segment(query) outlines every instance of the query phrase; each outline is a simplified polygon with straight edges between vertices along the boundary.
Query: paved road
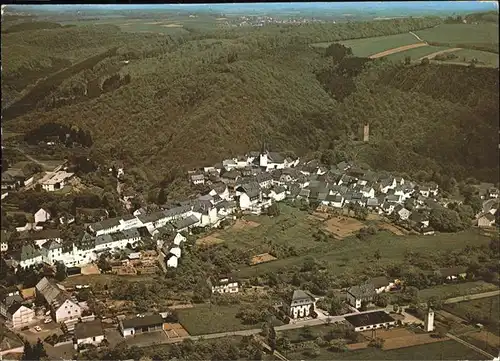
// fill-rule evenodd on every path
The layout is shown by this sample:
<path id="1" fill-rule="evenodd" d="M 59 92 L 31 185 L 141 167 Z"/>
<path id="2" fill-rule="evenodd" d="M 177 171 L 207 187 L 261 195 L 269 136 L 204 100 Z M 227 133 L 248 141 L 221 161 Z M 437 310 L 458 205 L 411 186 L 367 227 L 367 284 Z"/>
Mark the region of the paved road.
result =
<path id="1" fill-rule="evenodd" d="M 389 312 L 393 307 L 390 305 L 383 309 L 377 309 L 361 312 L 353 312 L 339 316 L 332 316 L 319 319 L 310 319 L 302 321 L 298 321 L 280 326 L 275 327 L 275 331 L 282 331 L 294 329 L 311 326 L 316 326 L 324 324 L 340 322 L 344 321 L 346 316 L 356 315 L 369 313 L 382 310 Z M 174 343 L 181 342 L 186 339 L 196 340 L 221 338 L 231 336 L 249 336 L 259 334 L 263 329 L 259 328 L 235 331 L 192 336 L 179 337 L 167 340 L 165 343 Z M 451 303 L 460 302 L 466 300 L 490 297 L 500 294 L 500 290 L 494 291 L 471 295 L 452 298 L 444 301 L 446 303 Z M 464 345 L 467 342 L 461 340 Z M 483 355 L 485 355 L 485 352 L 481 350 Z M 147 346 L 138 346 L 142 348 Z"/>
<path id="2" fill-rule="evenodd" d="M 474 300 L 483 298 L 492 297 L 500 295 L 500 290 L 496 290 L 494 291 L 486 292 L 478 294 L 473 294 L 464 296 L 456 297 L 448 299 L 443 302 L 445 304 L 456 303 L 464 301 Z"/>

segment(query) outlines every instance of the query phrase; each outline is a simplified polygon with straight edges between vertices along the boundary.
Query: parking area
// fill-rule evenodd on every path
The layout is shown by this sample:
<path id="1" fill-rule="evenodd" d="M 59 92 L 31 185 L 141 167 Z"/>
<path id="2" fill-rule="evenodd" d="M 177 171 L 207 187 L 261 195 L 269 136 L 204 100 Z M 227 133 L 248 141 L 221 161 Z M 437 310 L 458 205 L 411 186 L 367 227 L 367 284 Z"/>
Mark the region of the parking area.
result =
<path id="1" fill-rule="evenodd" d="M 19 330 L 19 334 L 30 342 L 35 342 L 39 339 L 44 340 L 48 336 L 54 334 L 61 334 L 63 333 L 58 323 L 53 322 L 45 324 L 44 319 L 40 319 L 37 323 L 32 325 L 26 330 Z"/>

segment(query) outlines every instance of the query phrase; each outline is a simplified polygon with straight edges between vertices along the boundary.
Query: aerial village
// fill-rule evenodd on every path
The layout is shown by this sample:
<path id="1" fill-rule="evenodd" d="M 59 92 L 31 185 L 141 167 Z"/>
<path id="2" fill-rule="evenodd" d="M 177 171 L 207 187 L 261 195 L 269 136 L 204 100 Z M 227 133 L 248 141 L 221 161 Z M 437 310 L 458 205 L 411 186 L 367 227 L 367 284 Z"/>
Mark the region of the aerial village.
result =
<path id="1" fill-rule="evenodd" d="M 18 228 L 18 233 L 26 235 L 26 242 L 19 253 L 9 253 L 7 232 L 2 231 L 2 253 L 8 266 L 20 270 L 42 264 L 55 267 L 62 263 L 69 273 L 82 274 L 98 269 L 97 264 L 104 258 L 111 266 L 108 273 L 123 275 L 153 274 L 182 266 L 183 250 L 190 238 L 196 237 L 196 229 L 220 229 L 246 214 L 268 216 L 275 203 L 294 202 L 309 207 L 312 203 L 317 211 L 330 212 L 352 211 L 365 218 L 370 213 L 383 216 L 422 235 L 432 237 L 434 231 L 429 224 L 429 211 L 434 207 L 445 207 L 448 200 L 440 198 L 437 184 L 417 184 L 410 180 L 361 168 L 349 162 L 342 162 L 329 168 L 315 160 L 306 162 L 264 150 L 225 160 L 219 164 L 189 171 L 186 177 L 195 185 L 208 185 L 210 192 L 180 203 L 164 205 L 151 211 L 147 206 L 136 210 L 130 215 L 107 219 L 86 225 L 86 230 L 79 240 L 68 246 L 58 228 L 46 227 L 50 222 L 71 223 L 74 219 L 54 219 L 46 209 L 39 209 L 33 216 L 34 222 Z M 3 290 L 0 313 L 5 319 L 5 325 L 14 331 L 31 330 L 36 338 L 38 332 L 47 327 L 59 327 L 63 333 L 53 339 L 55 345 L 73 345 L 76 350 L 109 341 L 103 329 L 114 327 L 122 338 L 163 330 L 172 337 L 182 338 L 188 335 L 167 310 L 161 313 L 109 320 L 97 319 L 87 301 L 79 301 L 75 295 L 90 286 L 85 284 L 67 289 L 50 277 L 45 277 L 31 290 L 13 289 Z M 297 289 L 276 305 L 277 312 L 289 323 L 308 324 L 327 319 L 347 323 L 355 332 L 395 326 L 401 322 L 383 309 L 365 311 L 365 305 L 373 300 L 377 295 L 400 287 L 399 280 L 379 276 L 362 284 L 353 284 L 347 290 L 348 313 L 341 316 L 332 316 L 316 306 L 318 299 L 309 292 Z M 482 213 L 476 215 L 478 227 L 493 227 L 498 209 L 498 189 L 490 188 L 482 196 L 484 201 Z M 213 293 L 230 294 L 241 292 L 242 286 L 240 281 L 229 276 L 212 278 L 207 281 Z M 50 192 L 61 188 L 61 182 L 71 180 L 72 174 L 61 170 L 40 180 L 43 190 Z M 462 267 L 439 270 L 439 276 L 450 281 L 466 276 Z M 425 318 L 425 331 L 433 331 L 434 314 L 431 308 Z M 135 251 L 136 246 L 145 239 L 151 240 L 151 249 Z"/>

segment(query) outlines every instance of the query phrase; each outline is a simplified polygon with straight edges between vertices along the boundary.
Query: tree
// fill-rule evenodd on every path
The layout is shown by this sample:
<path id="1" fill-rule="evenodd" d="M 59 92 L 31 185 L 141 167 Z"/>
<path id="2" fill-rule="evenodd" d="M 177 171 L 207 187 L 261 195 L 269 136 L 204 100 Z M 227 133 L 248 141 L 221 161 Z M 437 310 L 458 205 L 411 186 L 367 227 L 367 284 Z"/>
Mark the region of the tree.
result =
<path id="1" fill-rule="evenodd" d="M 406 65 L 410 65 L 411 63 L 411 58 L 410 56 L 406 56 L 404 60 L 404 64 Z"/>
<path id="2" fill-rule="evenodd" d="M 279 216 L 280 212 L 280 211 L 279 207 L 277 203 L 273 203 L 272 205 L 268 207 L 267 212 L 268 215 L 272 217 L 275 216 Z"/>
<path id="3" fill-rule="evenodd" d="M 343 352 L 347 350 L 346 344 L 344 340 L 342 339 L 333 339 L 329 341 L 328 348 L 329 351 L 338 352 Z"/>
<path id="4" fill-rule="evenodd" d="M 56 267 L 56 272 L 55 277 L 57 281 L 62 281 L 66 279 L 67 277 L 67 269 L 64 263 L 62 262 L 57 262 Z"/>
<path id="5" fill-rule="evenodd" d="M 445 208 L 436 208 L 431 210 L 429 217 L 429 223 L 431 227 L 438 231 L 451 233 L 456 232 L 463 229 L 463 225 L 458 213 L 456 211 Z"/>
<path id="6" fill-rule="evenodd" d="M 111 265 L 107 259 L 105 255 L 101 255 L 97 263 L 97 265 L 102 272 L 106 272 L 111 271 L 112 268 Z"/>
<path id="7" fill-rule="evenodd" d="M 330 57 L 337 63 L 343 60 L 346 56 L 351 55 L 352 55 L 352 49 L 345 46 L 339 43 L 334 43 L 332 44 L 326 48 L 325 52 L 325 56 Z"/>
<path id="8" fill-rule="evenodd" d="M 374 298 L 374 302 L 377 306 L 381 307 L 385 307 L 389 304 L 388 295 L 383 293 L 381 294 L 377 294 Z"/>
<path id="9" fill-rule="evenodd" d="M 158 195 L 157 200 L 157 204 L 162 205 L 166 203 L 167 199 L 167 195 L 165 190 L 166 189 L 162 187 L 159 192 Z"/>
<path id="10" fill-rule="evenodd" d="M 421 61 L 421 65 L 428 65 L 430 64 L 430 60 L 429 59 L 425 57 L 425 59 L 424 57 Z"/>

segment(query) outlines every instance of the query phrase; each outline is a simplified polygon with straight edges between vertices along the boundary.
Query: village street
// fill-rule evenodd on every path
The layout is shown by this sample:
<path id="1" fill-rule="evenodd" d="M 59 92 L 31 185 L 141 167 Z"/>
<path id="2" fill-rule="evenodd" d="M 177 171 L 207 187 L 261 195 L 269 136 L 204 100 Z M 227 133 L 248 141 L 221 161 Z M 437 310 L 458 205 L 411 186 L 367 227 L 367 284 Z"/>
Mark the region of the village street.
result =
<path id="1" fill-rule="evenodd" d="M 181 342 L 187 339 L 195 340 L 206 339 L 212 339 L 233 336 L 249 336 L 259 334 L 262 330 L 260 327 L 254 329 L 240 330 L 236 331 L 216 333 L 200 335 L 196 335 L 166 339 L 163 337 L 154 337 L 150 334 L 140 335 L 140 338 L 130 338 L 125 341 L 130 346 L 147 347 L 156 344 L 167 344 Z M 368 313 L 382 310 L 378 308 L 362 312 L 352 312 L 347 314 L 336 316 L 324 316 L 314 319 L 310 319 L 299 321 L 292 321 L 291 323 L 275 327 L 275 331 L 285 331 L 305 327 L 316 326 L 331 323 L 335 323 L 344 321 L 346 316 Z M 500 290 L 496 291 L 488 292 L 483 293 L 451 298 L 444 301 L 446 304 L 459 302 L 474 299 L 478 299 L 500 295 Z M 402 314 L 404 323 L 423 323 L 422 321 L 403 311 Z M 392 305 L 389 305 L 382 309 L 390 313 L 393 309 Z"/>

